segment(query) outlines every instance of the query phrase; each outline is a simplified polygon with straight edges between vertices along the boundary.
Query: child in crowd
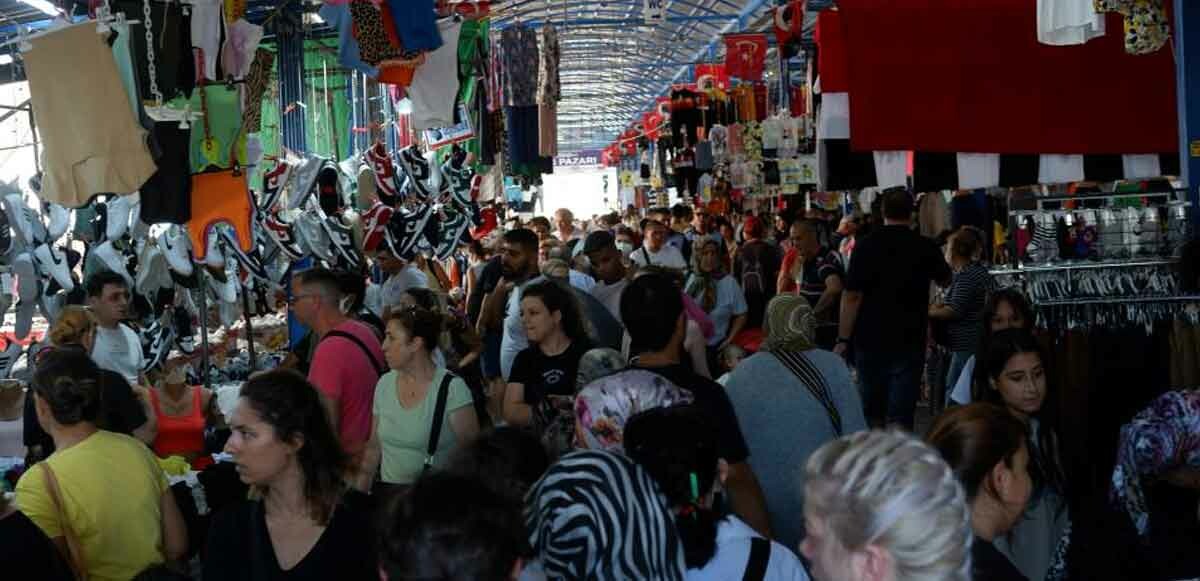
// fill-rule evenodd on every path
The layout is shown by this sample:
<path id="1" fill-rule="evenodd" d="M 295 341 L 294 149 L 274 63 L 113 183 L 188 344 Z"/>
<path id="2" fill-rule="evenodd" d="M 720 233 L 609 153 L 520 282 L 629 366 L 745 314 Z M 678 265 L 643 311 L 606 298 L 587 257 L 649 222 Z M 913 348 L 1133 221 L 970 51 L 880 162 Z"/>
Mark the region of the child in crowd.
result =
<path id="1" fill-rule="evenodd" d="M 747 355 L 744 349 L 735 344 L 730 344 L 721 351 L 720 360 L 723 374 L 717 379 L 717 383 L 725 386 L 731 373 L 736 367 Z"/>

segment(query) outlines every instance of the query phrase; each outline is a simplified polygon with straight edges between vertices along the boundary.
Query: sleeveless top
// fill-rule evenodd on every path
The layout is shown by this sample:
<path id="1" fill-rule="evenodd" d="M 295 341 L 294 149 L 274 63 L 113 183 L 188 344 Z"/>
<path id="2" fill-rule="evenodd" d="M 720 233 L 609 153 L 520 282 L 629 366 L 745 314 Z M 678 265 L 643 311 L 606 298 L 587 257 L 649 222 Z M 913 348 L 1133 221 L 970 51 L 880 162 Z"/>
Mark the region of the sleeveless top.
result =
<path id="1" fill-rule="evenodd" d="M 197 387 L 192 387 L 192 407 L 190 413 L 184 416 L 171 416 L 164 413 L 160 406 L 157 390 L 153 389 L 149 390 L 152 404 L 158 423 L 158 431 L 153 448 L 156 455 L 163 458 L 172 455 L 201 454 L 192 461 L 192 467 L 197 470 L 202 470 L 213 462 L 211 456 L 204 454 L 205 447 L 204 436 L 206 421 L 202 403 L 202 390 Z"/>

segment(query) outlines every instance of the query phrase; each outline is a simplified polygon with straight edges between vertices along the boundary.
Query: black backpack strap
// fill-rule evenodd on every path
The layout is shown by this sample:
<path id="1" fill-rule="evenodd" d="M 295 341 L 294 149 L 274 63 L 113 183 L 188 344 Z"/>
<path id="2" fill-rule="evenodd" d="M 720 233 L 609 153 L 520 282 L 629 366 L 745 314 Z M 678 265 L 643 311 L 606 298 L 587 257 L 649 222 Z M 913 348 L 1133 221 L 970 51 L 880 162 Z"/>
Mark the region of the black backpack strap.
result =
<path id="1" fill-rule="evenodd" d="M 771 548 L 770 541 L 761 537 L 757 537 L 751 540 L 751 549 L 748 561 L 743 577 L 743 581 L 762 581 L 765 577 L 769 561 Z"/>
<path id="2" fill-rule="evenodd" d="M 646 266 L 654 266 L 653 262 L 645 246 L 642 246 L 641 250 L 646 261 Z"/>
<path id="3" fill-rule="evenodd" d="M 456 376 L 448 371 L 446 371 L 438 389 L 437 399 L 427 449 L 427 454 L 424 463 L 423 471 L 432 468 L 434 457 L 437 451 L 441 431 L 447 404 L 449 388 L 449 384 Z"/>
<path id="4" fill-rule="evenodd" d="M 339 337 L 349 340 L 355 344 L 361 349 L 373 366 L 380 377 L 387 372 L 386 366 L 377 361 L 371 351 L 364 342 L 354 335 L 340 330 L 331 330 L 322 337 L 322 341 L 332 337 Z"/>
<path id="5" fill-rule="evenodd" d="M 793 373 L 826 410 L 837 437 L 843 435 L 842 419 L 833 399 L 830 389 L 822 373 L 802 354 L 781 349 L 771 352 L 779 361 Z"/>

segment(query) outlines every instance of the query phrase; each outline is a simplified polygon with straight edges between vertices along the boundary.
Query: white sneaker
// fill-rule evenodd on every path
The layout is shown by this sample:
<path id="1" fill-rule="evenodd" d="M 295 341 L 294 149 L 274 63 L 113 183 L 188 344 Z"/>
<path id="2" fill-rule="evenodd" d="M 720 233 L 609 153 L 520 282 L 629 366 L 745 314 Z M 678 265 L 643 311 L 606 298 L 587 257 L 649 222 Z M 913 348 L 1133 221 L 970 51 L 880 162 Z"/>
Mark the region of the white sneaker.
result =
<path id="1" fill-rule="evenodd" d="M 66 208 L 58 204 L 51 202 L 44 203 L 44 214 L 48 216 L 47 237 L 47 243 L 53 243 L 62 238 L 70 227 L 71 223 L 72 212 Z"/>
<path id="2" fill-rule="evenodd" d="M 73 290 L 75 285 L 67 260 L 49 244 L 42 244 L 35 249 L 34 256 L 41 272 L 44 277 L 52 277 L 65 291 L 69 292 Z"/>
<path id="3" fill-rule="evenodd" d="M 190 239 L 184 232 L 182 228 L 176 225 L 172 225 L 157 237 L 157 245 L 162 253 L 171 269 L 183 276 L 191 276 L 194 270 L 190 252 Z"/>
<path id="4" fill-rule="evenodd" d="M 233 303 L 237 302 L 237 288 L 236 275 L 231 275 L 227 273 L 224 282 L 217 279 L 211 272 L 206 277 L 213 292 L 219 302 L 224 303 Z"/>
<path id="5" fill-rule="evenodd" d="M 159 289 L 172 286 L 173 282 L 170 276 L 168 262 L 157 244 L 145 244 L 139 254 L 138 266 L 136 275 L 135 288 L 138 293 L 146 297 L 152 297 Z"/>
<path id="6" fill-rule="evenodd" d="M 31 254 L 27 252 L 22 252 L 14 259 L 12 269 L 13 274 L 17 276 L 17 283 L 18 293 L 23 302 L 32 302 L 36 300 L 39 294 L 39 278 L 34 260 Z"/>
<path id="7" fill-rule="evenodd" d="M 127 270 L 124 259 L 114 247 L 111 241 L 105 241 L 93 250 L 96 256 L 108 270 L 120 275 L 124 278 L 129 288 L 134 288 L 134 282 Z"/>
<path id="8" fill-rule="evenodd" d="M 110 199 L 106 205 L 107 216 L 106 227 L 106 240 L 114 240 L 118 239 L 125 234 L 128 230 L 133 202 L 129 196 L 124 196 L 118 195 L 114 199 Z"/>
<path id="9" fill-rule="evenodd" d="M 32 248 L 34 241 L 34 230 L 33 221 L 21 193 L 11 193 L 4 196 L 4 207 L 7 214 L 9 223 L 23 246 Z"/>
<path id="10" fill-rule="evenodd" d="M 221 250 L 219 242 L 221 237 L 217 226 L 209 230 L 207 236 L 207 247 L 204 261 L 209 266 L 216 268 L 223 268 L 225 264 L 225 260 L 224 255 Z"/>

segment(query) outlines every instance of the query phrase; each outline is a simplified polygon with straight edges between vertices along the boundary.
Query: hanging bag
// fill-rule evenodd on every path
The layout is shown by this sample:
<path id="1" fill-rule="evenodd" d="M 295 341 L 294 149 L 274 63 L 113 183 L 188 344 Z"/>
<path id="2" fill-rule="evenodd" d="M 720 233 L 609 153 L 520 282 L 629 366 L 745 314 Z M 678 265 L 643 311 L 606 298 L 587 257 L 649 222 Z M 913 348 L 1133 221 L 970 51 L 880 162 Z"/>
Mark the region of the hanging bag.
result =
<path id="1" fill-rule="evenodd" d="M 44 481 L 54 507 L 57 519 L 63 534 L 67 547 L 67 560 L 76 578 L 80 581 L 88 581 L 88 576 L 84 551 L 81 542 L 71 526 L 66 514 L 64 501 L 57 477 L 48 462 L 41 462 Z"/>

